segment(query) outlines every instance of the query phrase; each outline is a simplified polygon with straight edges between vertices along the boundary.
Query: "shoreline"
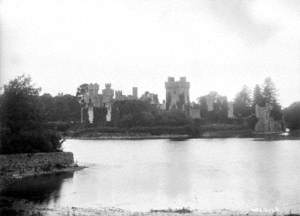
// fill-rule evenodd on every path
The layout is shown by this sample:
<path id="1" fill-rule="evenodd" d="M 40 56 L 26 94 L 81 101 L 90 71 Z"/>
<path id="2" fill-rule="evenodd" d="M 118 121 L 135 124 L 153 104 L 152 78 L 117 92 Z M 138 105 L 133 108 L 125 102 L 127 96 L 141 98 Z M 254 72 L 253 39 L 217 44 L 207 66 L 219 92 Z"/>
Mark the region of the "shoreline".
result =
<path id="1" fill-rule="evenodd" d="M 189 139 L 205 139 L 228 138 L 251 138 L 260 140 L 295 140 L 300 139 L 300 136 L 295 136 L 291 134 L 288 135 L 280 133 L 256 133 L 252 131 L 247 130 L 241 131 L 233 131 L 207 131 L 202 133 L 201 135 L 195 136 L 187 134 L 163 134 L 159 135 L 143 134 L 135 133 L 137 134 L 114 134 L 106 135 L 92 134 L 76 136 L 65 136 L 64 139 L 87 140 L 147 140 L 164 139 L 168 139 L 176 141 L 181 141 Z"/>
<path id="2" fill-rule="evenodd" d="M 300 130 L 293 130 L 286 134 L 284 131 L 270 132 L 257 132 L 250 128 L 242 125 L 232 124 L 224 124 L 214 123 L 216 124 L 193 125 L 171 126 L 159 126 L 139 127 L 125 128 L 98 126 L 100 127 L 89 127 L 71 128 L 63 132 L 63 136 L 67 139 L 98 140 L 131 140 L 154 139 L 168 139 L 181 140 L 195 138 L 195 139 L 208 138 L 249 138 L 294 139 L 300 139 Z"/>
<path id="3" fill-rule="evenodd" d="M 250 210 L 239 210 L 219 209 L 206 211 L 202 210 L 185 208 L 171 209 L 166 209 L 143 211 L 134 211 L 128 210 L 112 207 L 100 207 L 96 208 L 88 207 L 59 207 L 51 208 L 38 204 L 34 204 L 25 200 L 13 200 L 9 198 L 3 197 L 0 196 L 0 213 L 5 215 L 9 213 L 15 215 L 22 215 L 31 216 L 42 215 L 63 216 L 67 216 L 71 215 L 76 216 L 108 216 L 106 215 L 115 216 L 178 216 L 182 215 L 191 216 L 220 216 L 218 215 L 227 216 L 300 216 L 300 214 L 295 212 L 289 211 L 279 211 L 274 209 Z"/>
<path id="4" fill-rule="evenodd" d="M 81 170 L 88 167 L 84 166 L 78 166 L 77 164 L 73 164 L 73 165 L 67 167 L 61 168 L 53 168 L 52 170 L 46 171 L 39 170 L 39 171 L 32 172 L 28 172 L 20 173 L 19 171 L 3 173 L 0 173 L 0 193 L 4 188 L 18 180 L 19 180 L 30 177 L 36 177 L 46 175 L 52 175 L 56 174 L 61 173 L 73 172 Z"/>
<path id="5" fill-rule="evenodd" d="M 141 134 L 130 135 L 126 134 L 122 135 L 118 134 L 118 135 L 111 134 L 113 135 L 93 136 L 84 136 L 86 135 L 78 136 L 65 136 L 66 139 L 70 139 L 87 140 L 137 140 L 150 139 L 148 140 L 155 139 L 188 139 L 193 138 L 193 137 L 187 134 L 170 134 L 154 135 L 148 134 L 150 135 L 139 135 Z"/>

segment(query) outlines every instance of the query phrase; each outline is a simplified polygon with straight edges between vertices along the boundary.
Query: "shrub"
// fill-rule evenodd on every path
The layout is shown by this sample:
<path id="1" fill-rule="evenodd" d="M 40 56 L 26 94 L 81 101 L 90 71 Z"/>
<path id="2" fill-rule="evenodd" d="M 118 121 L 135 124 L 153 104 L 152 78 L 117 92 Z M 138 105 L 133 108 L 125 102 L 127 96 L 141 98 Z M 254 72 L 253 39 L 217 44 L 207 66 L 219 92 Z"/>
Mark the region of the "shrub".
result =
<path id="1" fill-rule="evenodd" d="M 29 77 L 21 76 L 9 82 L 9 84 L 4 86 L 4 93 L 1 97 L 0 113 L 1 125 L 1 146 L 0 153 L 6 154 L 19 153 L 49 152 L 60 151 L 62 140 L 59 134 L 52 130 L 47 129 L 44 117 L 38 102 L 38 97 L 40 89 L 34 88 L 31 84 L 31 80 Z"/>
<path id="2" fill-rule="evenodd" d="M 46 152 L 61 151 L 61 147 L 62 141 L 61 136 L 54 131 L 50 130 L 36 130 L 38 131 L 32 130 L 22 130 L 17 133 L 13 133 L 7 130 L 3 130 L 1 136 L 1 145 L 2 143 L 1 153 L 5 154 L 22 153 L 27 153 Z"/>

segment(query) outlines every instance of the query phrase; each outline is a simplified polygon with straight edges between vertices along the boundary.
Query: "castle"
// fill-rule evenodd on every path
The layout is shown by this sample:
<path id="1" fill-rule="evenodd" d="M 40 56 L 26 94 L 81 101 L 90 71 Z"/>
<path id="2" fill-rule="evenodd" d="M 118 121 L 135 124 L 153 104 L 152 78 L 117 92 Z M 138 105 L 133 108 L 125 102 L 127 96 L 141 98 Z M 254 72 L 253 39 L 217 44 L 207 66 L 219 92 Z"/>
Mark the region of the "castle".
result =
<path id="1" fill-rule="evenodd" d="M 105 84 L 105 89 L 102 90 L 102 94 L 98 93 L 99 89 L 99 85 L 97 83 L 93 84 L 92 83 L 87 85 L 87 88 L 84 94 L 81 102 L 84 108 L 87 109 L 88 118 L 88 122 L 93 124 L 94 120 L 94 108 L 97 107 L 95 108 L 105 107 L 106 109 L 106 121 L 109 122 L 111 121 L 111 117 L 112 107 L 113 102 L 119 100 L 134 100 L 138 99 L 138 89 L 137 87 L 133 87 L 132 91 L 132 95 L 123 95 L 121 90 L 116 91 L 112 90 L 110 82 Z M 81 113 L 81 121 L 83 124 L 83 113 Z"/>
<path id="2" fill-rule="evenodd" d="M 190 82 L 187 82 L 186 77 L 181 77 L 176 82 L 174 77 L 168 77 L 168 80 L 165 82 L 166 98 L 161 105 L 159 102 L 158 95 L 147 91 L 138 98 L 138 88 L 133 86 L 131 95 L 123 95 L 122 90 L 113 90 L 110 83 L 106 83 L 101 95 L 98 93 L 99 89 L 99 85 L 97 83 L 93 84 L 83 84 L 84 88 L 83 94 L 81 94 L 80 103 L 82 104 L 81 121 L 83 124 L 83 110 L 87 110 L 88 120 L 89 124 L 94 122 L 94 108 L 105 108 L 106 114 L 105 121 L 109 123 L 112 119 L 112 109 L 114 101 L 137 100 L 145 101 L 159 109 L 168 111 L 175 110 L 181 110 L 188 116 L 193 119 L 208 119 L 218 114 L 219 116 L 221 114 L 232 120 L 236 118 L 234 111 L 234 103 L 231 101 L 227 101 L 227 97 L 219 95 L 217 92 L 211 92 L 207 95 L 198 98 L 198 103 L 190 102 L 190 97 L 189 93 L 190 87 Z M 256 104 L 255 114 L 258 121 L 255 126 L 255 132 L 268 132 L 281 131 L 282 129 L 281 121 L 275 121 L 271 116 L 272 106 L 268 105 L 261 107 Z"/>
<path id="3" fill-rule="evenodd" d="M 256 117 L 258 120 L 255 126 L 255 132 L 261 132 L 265 133 L 272 132 L 279 132 L 283 131 L 284 127 L 282 120 L 275 120 L 271 115 L 272 110 L 273 108 L 271 104 L 267 104 L 264 106 L 263 107 L 256 104 L 255 109 L 255 113 Z"/>
<path id="4" fill-rule="evenodd" d="M 85 107 L 87 110 L 89 123 L 93 123 L 94 119 L 94 107 L 106 107 L 106 121 L 109 122 L 111 121 L 112 116 L 111 116 L 113 103 L 116 101 L 133 100 L 138 100 L 146 101 L 155 106 L 159 109 L 168 111 L 176 109 L 184 112 L 193 119 L 201 119 L 200 108 L 199 104 L 194 103 L 190 103 L 190 97 L 189 93 L 190 87 L 190 82 L 186 81 L 186 77 L 181 77 L 176 82 L 174 77 L 168 77 L 168 80 L 165 82 L 166 98 L 161 105 L 158 99 L 158 95 L 147 91 L 138 99 L 138 88 L 133 86 L 131 95 L 123 95 L 122 91 L 118 90 L 114 91 L 111 87 L 110 83 L 105 84 L 105 89 L 102 90 L 102 94 L 98 94 L 99 88 L 99 84 L 89 84 L 87 90 L 84 95 L 83 100 L 84 98 Z M 217 93 L 211 93 L 206 96 L 206 100 L 208 111 L 213 111 L 216 98 L 222 102 L 226 101 L 226 97 L 216 96 Z M 233 108 L 232 103 L 229 103 L 228 112 L 228 118 L 234 118 L 233 112 Z"/>
<path id="5" fill-rule="evenodd" d="M 189 111 L 189 103 L 190 105 L 189 93 L 190 83 L 186 81 L 186 77 L 181 77 L 179 81 L 175 81 L 174 77 L 169 77 L 167 82 L 165 82 L 166 94 L 166 110 L 177 109 L 187 112 Z"/>
<path id="6" fill-rule="evenodd" d="M 138 100 L 146 101 L 153 105 L 162 110 L 167 110 L 178 109 L 183 111 L 191 117 L 195 119 L 200 119 L 200 109 L 197 107 L 190 104 L 189 92 L 190 84 L 191 83 L 187 82 L 185 77 L 181 77 L 178 81 L 175 81 L 174 77 L 169 77 L 167 82 L 165 82 L 166 94 L 166 100 L 163 100 L 163 104 L 159 104 L 158 95 L 147 91 L 138 99 L 138 88 L 133 86 L 131 95 L 123 95 L 122 91 L 118 90 L 114 91 L 111 87 L 110 83 L 105 83 L 105 89 L 102 90 L 102 94 L 98 93 L 99 89 L 99 85 L 96 83 L 87 85 L 87 89 L 83 97 L 83 101 L 84 107 L 87 111 L 88 117 L 88 122 L 93 124 L 94 120 L 94 108 L 106 107 L 106 121 L 109 122 L 111 121 L 112 115 L 111 117 L 113 101 L 134 100 L 140 99 Z M 83 116 L 80 121 L 83 122 Z"/>

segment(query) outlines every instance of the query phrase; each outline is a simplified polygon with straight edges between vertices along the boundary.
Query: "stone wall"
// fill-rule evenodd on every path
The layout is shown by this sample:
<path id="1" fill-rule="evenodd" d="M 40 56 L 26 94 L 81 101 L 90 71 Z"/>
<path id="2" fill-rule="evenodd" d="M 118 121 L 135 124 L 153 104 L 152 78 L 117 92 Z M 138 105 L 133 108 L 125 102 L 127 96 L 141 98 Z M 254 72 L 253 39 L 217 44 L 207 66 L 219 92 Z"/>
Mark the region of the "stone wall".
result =
<path id="1" fill-rule="evenodd" d="M 258 132 L 282 132 L 283 130 L 281 121 L 275 121 L 271 116 L 271 112 L 272 108 L 270 105 L 264 106 L 266 107 L 261 107 L 258 105 L 256 105 L 255 109 L 256 117 L 258 120 L 258 121 L 255 126 L 255 131 Z"/>
<path id="2" fill-rule="evenodd" d="M 26 173 L 31 172 L 35 173 L 41 171 L 49 171 L 53 168 L 62 168 L 70 166 L 74 164 L 73 153 L 69 152 L 55 152 L 51 153 L 39 153 L 29 154 L 31 153 L 22 154 L 0 155 L 0 172 Z"/>
<path id="3" fill-rule="evenodd" d="M 180 109 L 181 109 L 186 112 L 184 104 L 185 105 L 188 105 L 190 101 L 189 98 L 189 93 L 190 83 L 186 81 L 186 79 L 185 77 L 181 77 L 179 81 L 175 81 L 174 77 L 169 77 L 167 82 L 165 82 L 166 94 L 166 99 L 167 105 L 166 109 L 169 110 L 173 108 Z M 183 106 L 182 107 L 178 107 L 178 103 L 179 103 Z"/>

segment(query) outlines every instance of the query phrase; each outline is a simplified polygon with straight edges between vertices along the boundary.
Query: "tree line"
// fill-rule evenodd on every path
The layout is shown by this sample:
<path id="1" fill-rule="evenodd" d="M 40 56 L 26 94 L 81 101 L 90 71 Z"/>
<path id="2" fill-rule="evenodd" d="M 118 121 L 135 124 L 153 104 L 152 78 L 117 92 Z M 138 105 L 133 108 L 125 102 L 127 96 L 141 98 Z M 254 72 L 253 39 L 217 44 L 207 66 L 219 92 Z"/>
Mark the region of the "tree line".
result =
<path id="1" fill-rule="evenodd" d="M 268 77 L 263 81 L 265 82 L 261 85 L 256 84 L 253 90 L 253 95 L 249 88 L 245 85 L 236 95 L 233 102 L 233 113 L 236 119 L 239 120 L 255 118 L 255 109 L 256 105 L 263 107 L 269 105 L 272 107 L 271 112 L 271 116 L 276 120 L 281 120 L 283 113 L 280 105 L 278 99 L 277 90 L 272 80 Z M 201 117 L 211 122 L 228 122 L 229 120 L 227 115 L 229 110 L 228 109 L 228 102 L 227 97 L 219 95 L 217 92 L 212 92 L 208 95 L 197 98 L 200 105 Z M 213 110 L 208 111 L 208 96 L 213 102 Z"/>
<path id="2" fill-rule="evenodd" d="M 112 114 L 112 123 L 105 123 L 105 118 L 106 112 L 105 108 L 94 108 L 95 118 L 94 119 L 95 124 L 104 126 L 106 124 L 115 126 L 128 127 L 135 125 L 149 126 L 150 125 L 163 125 L 182 124 L 184 113 L 182 113 L 178 110 L 169 112 L 162 111 L 146 101 L 136 100 L 125 100 L 123 101 L 115 101 L 113 105 Z M 276 120 L 282 119 L 282 110 L 277 98 L 277 90 L 274 84 L 270 78 L 266 78 L 262 85 L 256 85 L 253 90 L 253 95 L 247 86 L 243 86 L 240 92 L 238 92 L 233 102 L 233 111 L 236 119 L 243 119 L 255 116 L 255 105 L 264 106 L 268 104 L 272 105 L 271 116 Z M 70 95 L 63 95 L 61 94 L 53 97 L 49 94 L 44 94 L 39 97 L 39 103 L 47 121 L 50 122 L 71 122 L 75 123 L 80 121 L 80 112 L 83 106 L 79 103 L 82 99 L 77 92 L 76 96 Z M 213 99 L 213 110 L 209 111 L 208 106 L 207 96 L 198 97 L 198 104 L 194 105 L 200 109 L 201 114 L 201 118 L 211 123 L 223 122 L 231 122 L 228 118 L 228 101 L 226 96 L 221 96 L 216 92 L 212 92 L 208 95 Z M 87 113 L 84 111 L 84 119 L 87 120 Z M 191 120 L 185 117 L 185 123 Z M 77 89 L 82 89 L 83 84 Z"/>
<path id="3" fill-rule="evenodd" d="M 270 116 L 271 115 L 275 120 L 281 120 L 282 118 L 282 109 L 280 104 L 278 101 L 278 92 L 273 81 L 272 81 L 270 77 L 269 77 L 264 80 L 264 82 L 262 85 L 256 84 L 253 91 L 253 95 L 251 98 L 251 92 L 247 86 L 244 86 L 242 90 L 238 93 L 234 101 L 234 111 L 236 116 L 239 117 L 246 117 L 255 114 L 255 109 L 256 105 L 263 107 L 267 105 L 268 105 L 272 107 Z"/>
<path id="4" fill-rule="evenodd" d="M 0 97 L 0 106 L 1 134 L 0 153 L 41 152 L 59 151 L 63 140 L 57 131 L 58 128 L 51 127 L 51 123 L 56 122 L 60 122 L 67 127 L 71 124 L 75 124 L 80 122 L 80 112 L 81 108 L 78 97 L 70 95 L 58 95 L 53 97 L 49 94 L 40 95 L 41 88 L 36 88 L 32 85 L 30 77 L 21 76 L 10 81 L 4 88 L 4 92 Z M 115 101 L 112 110 L 112 121 L 108 123 L 104 123 L 106 112 L 105 108 L 100 108 L 95 110 L 95 125 L 110 126 L 122 128 L 147 127 L 157 127 L 157 131 L 164 127 L 172 127 L 193 126 L 195 122 L 186 113 L 176 109 L 169 111 L 162 110 L 147 101 L 137 100 L 126 100 L 122 101 Z M 283 116 L 288 128 L 293 130 L 300 129 L 300 102 L 296 102 L 282 111 L 282 110 L 277 98 L 277 91 L 274 84 L 270 78 L 267 78 L 262 85 L 256 85 L 253 91 L 253 97 L 248 87 L 244 86 L 242 90 L 237 94 L 233 104 L 235 114 L 239 119 L 247 118 L 254 115 L 255 105 L 264 106 L 269 104 L 273 107 L 271 114 L 274 119 L 280 120 Z M 199 98 L 200 104 L 195 104 L 200 108 L 202 117 L 211 120 L 211 122 L 218 122 L 227 121 L 228 103 L 226 97 L 213 93 L 217 100 L 214 100 L 213 107 L 213 111 L 209 111 L 204 97 Z"/>

